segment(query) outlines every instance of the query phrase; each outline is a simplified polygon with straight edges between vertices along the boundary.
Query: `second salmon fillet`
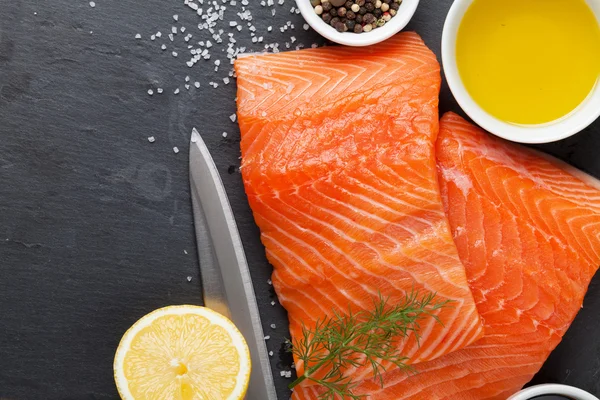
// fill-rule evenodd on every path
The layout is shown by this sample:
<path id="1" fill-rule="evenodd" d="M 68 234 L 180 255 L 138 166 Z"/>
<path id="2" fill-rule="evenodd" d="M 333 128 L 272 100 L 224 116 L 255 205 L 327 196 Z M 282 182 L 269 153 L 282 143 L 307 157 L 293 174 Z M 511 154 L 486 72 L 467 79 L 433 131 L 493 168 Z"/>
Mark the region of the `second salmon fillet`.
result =
<path id="1" fill-rule="evenodd" d="M 452 300 L 452 306 L 438 312 L 442 325 L 432 318 L 422 321 L 420 347 L 413 336 L 401 342 L 402 352 L 413 363 L 431 360 L 466 346 L 482 336 L 482 325 L 444 213 L 437 180 L 434 147 L 438 131 L 438 96 L 441 82 L 439 65 L 434 55 L 416 33 L 403 33 L 376 47 L 361 50 L 336 47 L 245 57 L 235 63 L 238 80 L 238 115 L 242 138 L 242 172 L 245 189 L 269 259 L 274 267 L 273 283 L 281 303 L 288 311 L 292 340 L 301 334 L 302 325 L 313 326 L 317 320 L 334 312 L 373 310 L 373 300 L 380 293 L 392 302 L 400 301 L 413 289 L 425 293 L 436 292 L 438 301 Z M 368 376 L 368 369 L 353 372 L 353 378 L 359 380 Z"/>

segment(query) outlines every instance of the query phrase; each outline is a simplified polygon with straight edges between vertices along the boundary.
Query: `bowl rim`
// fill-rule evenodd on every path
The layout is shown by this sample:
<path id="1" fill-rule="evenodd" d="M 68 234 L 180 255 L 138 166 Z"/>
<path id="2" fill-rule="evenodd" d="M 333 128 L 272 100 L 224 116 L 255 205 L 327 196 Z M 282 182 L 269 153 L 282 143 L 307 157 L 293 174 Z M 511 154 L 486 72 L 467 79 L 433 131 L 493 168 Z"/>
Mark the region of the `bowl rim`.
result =
<path id="1" fill-rule="evenodd" d="M 569 396 L 576 400 L 599 400 L 597 397 L 581 389 L 570 386 L 559 384 L 541 384 L 524 389 L 508 398 L 507 400 L 529 400 L 533 397 L 548 394 L 555 394 Z"/>
<path id="2" fill-rule="evenodd" d="M 358 34 L 350 32 L 339 32 L 329 25 L 324 22 L 315 12 L 309 0 L 296 0 L 296 4 L 306 22 L 310 26 L 323 37 L 339 44 L 356 47 L 367 46 L 379 43 L 391 37 L 403 29 L 412 18 L 418 6 L 420 0 L 403 0 L 398 13 L 388 22 L 383 26 L 366 33 L 365 32 Z"/>
<path id="3" fill-rule="evenodd" d="M 446 19 L 442 34 L 442 62 L 445 76 L 451 91 L 459 105 L 472 120 L 487 131 L 505 139 L 522 143 L 534 144 L 554 142 L 574 135 L 592 124 L 600 115 L 600 78 L 596 83 L 587 98 L 572 112 L 558 120 L 544 124 L 534 125 L 518 125 L 505 122 L 494 117 L 480 107 L 472 98 L 464 86 L 457 67 L 455 51 L 458 29 L 465 13 L 474 0 L 454 0 Z M 600 4 L 594 3 L 587 0 L 586 2 L 600 23 Z"/>

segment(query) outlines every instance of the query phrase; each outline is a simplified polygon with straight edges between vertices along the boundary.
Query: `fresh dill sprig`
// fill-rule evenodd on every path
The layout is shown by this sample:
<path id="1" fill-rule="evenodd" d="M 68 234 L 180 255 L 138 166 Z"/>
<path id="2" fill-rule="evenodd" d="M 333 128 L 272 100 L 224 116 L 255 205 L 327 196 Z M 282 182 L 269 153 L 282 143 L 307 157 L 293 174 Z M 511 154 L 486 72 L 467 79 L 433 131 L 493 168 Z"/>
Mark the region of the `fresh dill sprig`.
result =
<path id="1" fill-rule="evenodd" d="M 357 400 L 363 399 L 365 395 L 356 395 L 352 392 L 358 384 L 343 372 L 351 367 L 370 365 L 374 378 L 379 381 L 382 387 L 384 383 L 385 361 L 410 372 L 412 367 L 406 365 L 407 358 L 400 354 L 398 341 L 412 333 L 419 340 L 420 321 L 428 317 L 434 318 L 440 324 L 436 311 L 448 305 L 451 301 L 434 302 L 436 295 L 432 293 L 422 296 L 413 290 L 399 304 L 389 305 L 389 300 L 380 294 L 374 301 L 373 311 L 362 310 L 355 313 L 349 308 L 346 314 L 341 314 L 334 310 L 333 316 L 318 320 L 312 330 L 303 325 L 302 336 L 292 343 L 291 350 L 303 364 L 304 373 L 288 386 L 292 389 L 307 379 L 325 388 L 319 399 L 324 400 L 344 399 Z"/>

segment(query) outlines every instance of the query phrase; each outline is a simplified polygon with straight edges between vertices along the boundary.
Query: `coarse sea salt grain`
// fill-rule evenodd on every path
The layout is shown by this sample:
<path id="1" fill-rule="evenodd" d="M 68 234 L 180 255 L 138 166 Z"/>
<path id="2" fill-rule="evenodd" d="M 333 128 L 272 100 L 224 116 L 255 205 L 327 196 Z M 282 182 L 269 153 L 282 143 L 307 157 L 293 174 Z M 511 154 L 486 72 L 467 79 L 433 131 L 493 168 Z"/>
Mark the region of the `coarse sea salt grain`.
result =
<path id="1" fill-rule="evenodd" d="M 231 114 L 233 115 L 229 115 L 231 116 L 229 117 L 232 122 L 235 122 L 237 118 L 236 114 Z"/>
<path id="2" fill-rule="evenodd" d="M 192 280 L 192 276 L 187 276 L 187 278 L 186 278 L 188 282 L 191 282 Z"/>
<path id="3" fill-rule="evenodd" d="M 163 93 L 163 89 L 161 88 L 157 88 L 157 93 L 159 94 Z"/>
<path id="4" fill-rule="evenodd" d="M 273 357 L 272 356 L 274 355 L 273 351 L 269 351 L 269 356 Z"/>
<path id="5" fill-rule="evenodd" d="M 276 324 L 272 324 L 269 326 L 273 329 L 276 329 Z"/>
<path id="6" fill-rule="evenodd" d="M 200 82 L 196 81 L 194 84 L 194 85 L 196 88 L 200 88 Z"/>
<path id="7" fill-rule="evenodd" d="M 148 136 L 148 140 L 150 143 L 154 143 L 155 142 L 155 138 L 154 136 L 150 136 L 149 138 Z"/>
<path id="8" fill-rule="evenodd" d="M 135 35 L 135 39 L 141 39 L 142 38 L 141 33 L 140 35 L 139 33 Z"/>
<path id="9" fill-rule="evenodd" d="M 266 335 L 265 337 L 264 335 L 264 340 L 269 340 L 270 339 L 270 335 Z"/>
<path id="10" fill-rule="evenodd" d="M 276 302 L 275 301 L 271 301 L 271 305 L 274 306 L 276 305 Z"/>
<path id="11" fill-rule="evenodd" d="M 167 47 L 164 43 L 163 45 L 162 43 L 161 48 L 163 51 L 167 49 Z"/>
<path id="12" fill-rule="evenodd" d="M 226 138 L 228 134 L 226 133 L 228 132 L 223 132 L 222 135 L 223 138 Z"/>
<path id="13" fill-rule="evenodd" d="M 155 93 L 154 92 L 152 89 L 148 89 L 147 93 L 151 96 Z"/>
<path id="14" fill-rule="evenodd" d="M 94 8 L 96 5 L 97 4 L 93 1 L 90 1 L 89 3 L 90 7 Z"/>
<path id="15" fill-rule="evenodd" d="M 178 94 L 180 91 L 179 87 L 178 89 L 177 87 L 174 91 L 174 94 Z"/>

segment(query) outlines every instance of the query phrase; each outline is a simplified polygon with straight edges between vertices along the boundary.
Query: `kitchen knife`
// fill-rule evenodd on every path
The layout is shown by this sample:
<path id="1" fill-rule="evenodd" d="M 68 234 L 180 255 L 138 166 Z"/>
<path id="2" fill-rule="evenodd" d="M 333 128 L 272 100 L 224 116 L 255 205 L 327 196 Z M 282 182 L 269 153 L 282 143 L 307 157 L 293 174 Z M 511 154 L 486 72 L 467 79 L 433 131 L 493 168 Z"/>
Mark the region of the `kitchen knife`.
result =
<path id="1" fill-rule="evenodd" d="M 245 255 L 235 220 L 220 176 L 208 149 L 195 127 L 192 132 L 190 147 L 190 184 L 197 244 L 205 306 L 210 308 L 230 318 L 236 325 L 246 339 L 251 353 L 252 369 L 248 391 L 246 396 L 247 400 L 277 400 L 275 389 L 262 327 L 254 292 Z"/>

